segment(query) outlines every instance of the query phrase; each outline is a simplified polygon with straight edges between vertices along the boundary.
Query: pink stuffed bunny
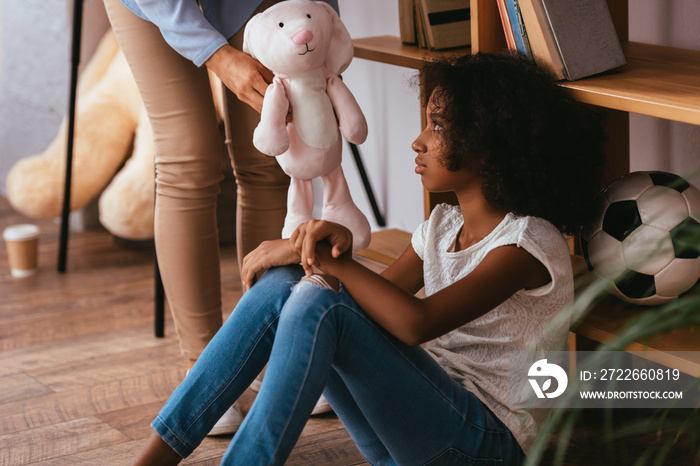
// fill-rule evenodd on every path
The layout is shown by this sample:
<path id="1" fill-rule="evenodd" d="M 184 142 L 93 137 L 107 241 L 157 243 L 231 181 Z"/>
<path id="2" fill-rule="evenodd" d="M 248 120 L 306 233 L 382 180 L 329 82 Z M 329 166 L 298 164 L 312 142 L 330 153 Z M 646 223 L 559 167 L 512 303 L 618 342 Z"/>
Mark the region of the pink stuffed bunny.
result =
<path id="1" fill-rule="evenodd" d="M 326 3 L 307 0 L 286 0 L 251 18 L 245 30 L 243 49 L 276 74 L 265 94 L 260 122 L 254 133 L 254 144 L 262 153 L 276 157 L 281 167 L 291 178 L 288 200 L 288 209 L 282 236 L 289 237 L 298 225 L 311 219 L 314 202 L 312 179 L 321 176 L 324 186 L 324 199 L 322 219 L 339 223 L 347 227 L 353 233 L 353 251 L 368 247 L 370 239 L 370 227 L 366 218 L 353 202 L 341 167 L 342 137 L 355 144 L 361 144 L 367 137 L 367 124 L 364 116 L 352 94 L 339 77 L 353 58 L 353 45 L 349 34 L 335 11 Z M 293 110 L 293 122 L 285 123 L 290 104 Z"/>

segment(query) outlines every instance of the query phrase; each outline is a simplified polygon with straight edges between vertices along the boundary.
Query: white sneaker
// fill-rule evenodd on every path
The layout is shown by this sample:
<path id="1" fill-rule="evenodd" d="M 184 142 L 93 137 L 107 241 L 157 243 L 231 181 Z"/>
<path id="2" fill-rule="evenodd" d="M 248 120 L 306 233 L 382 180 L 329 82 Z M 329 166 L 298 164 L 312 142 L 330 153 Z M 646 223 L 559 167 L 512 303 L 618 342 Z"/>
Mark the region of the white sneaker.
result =
<path id="1" fill-rule="evenodd" d="M 226 411 L 207 435 L 208 436 L 214 436 L 232 434 L 236 432 L 240 427 L 243 421 L 243 416 L 239 406 L 235 401 L 232 406 Z M 186 377 L 189 373 L 189 368 L 186 373 Z"/>
<path id="2" fill-rule="evenodd" d="M 322 394 L 312 411 L 311 415 L 315 415 L 330 412 L 332 411 L 332 409 L 327 401 Z M 249 389 L 257 394 L 260 391 L 261 381 L 257 378 L 250 384 Z"/>
<path id="3" fill-rule="evenodd" d="M 331 406 L 330 405 L 323 395 L 321 395 L 314 408 L 312 411 L 311 415 L 316 415 L 324 413 L 331 412 L 332 410 Z"/>
<path id="4" fill-rule="evenodd" d="M 258 378 L 257 378 L 249 385 L 249 389 L 254 392 L 257 393 L 259 392 L 261 386 L 262 380 Z"/>
<path id="5" fill-rule="evenodd" d="M 243 415 L 236 401 L 217 422 L 210 432 L 206 435 L 211 436 L 234 434 L 239 429 L 243 421 Z"/>

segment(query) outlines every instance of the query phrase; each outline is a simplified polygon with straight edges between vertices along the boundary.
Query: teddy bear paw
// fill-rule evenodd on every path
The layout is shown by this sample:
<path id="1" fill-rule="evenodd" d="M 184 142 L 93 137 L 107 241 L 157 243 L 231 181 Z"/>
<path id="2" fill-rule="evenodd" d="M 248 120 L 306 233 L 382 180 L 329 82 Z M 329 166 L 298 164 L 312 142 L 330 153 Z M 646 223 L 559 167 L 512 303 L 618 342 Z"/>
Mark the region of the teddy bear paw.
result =
<path id="1" fill-rule="evenodd" d="M 369 246 L 371 235 L 371 229 L 368 220 L 356 205 L 351 201 L 339 206 L 325 206 L 322 213 L 322 219 L 328 221 L 341 224 L 350 230 L 353 236 L 353 251 L 358 251 Z"/>
<path id="2" fill-rule="evenodd" d="M 260 152 L 269 156 L 277 156 L 286 152 L 290 144 L 289 136 L 285 127 L 280 131 L 276 131 L 272 128 L 265 127 L 261 124 L 255 129 L 253 137 L 253 144 Z"/>

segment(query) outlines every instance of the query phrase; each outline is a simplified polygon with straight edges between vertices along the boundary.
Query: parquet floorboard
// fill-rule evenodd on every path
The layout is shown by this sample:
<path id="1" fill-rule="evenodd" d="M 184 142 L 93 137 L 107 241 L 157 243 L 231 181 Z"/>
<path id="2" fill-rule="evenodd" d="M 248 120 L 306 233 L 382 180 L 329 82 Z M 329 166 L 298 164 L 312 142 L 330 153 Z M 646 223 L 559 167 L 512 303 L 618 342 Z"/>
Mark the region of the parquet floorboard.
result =
<path id="1" fill-rule="evenodd" d="M 0 466 L 39 465 L 127 465 L 152 431 L 149 425 L 169 395 L 185 375 L 185 363 L 180 354 L 171 318 L 166 318 L 166 338 L 158 339 L 153 336 L 153 252 L 147 247 L 128 247 L 102 230 L 70 233 L 67 273 L 56 272 L 58 226 L 53 220 L 28 220 L 12 210 L 6 200 L 0 197 L 0 231 L 10 224 L 30 222 L 40 225 L 39 272 L 33 277 L 18 280 L 10 276 L 5 247 L 0 250 Z M 331 414 L 311 418 L 288 464 L 366 465 L 338 418 Z M 240 297 L 241 289 L 234 247 L 223 247 L 222 252 L 222 296 L 224 309 L 230 311 Z M 226 436 L 207 439 L 182 465 L 218 465 L 231 439 Z M 241 401 L 245 412 L 252 403 L 254 395 L 246 393 Z"/>

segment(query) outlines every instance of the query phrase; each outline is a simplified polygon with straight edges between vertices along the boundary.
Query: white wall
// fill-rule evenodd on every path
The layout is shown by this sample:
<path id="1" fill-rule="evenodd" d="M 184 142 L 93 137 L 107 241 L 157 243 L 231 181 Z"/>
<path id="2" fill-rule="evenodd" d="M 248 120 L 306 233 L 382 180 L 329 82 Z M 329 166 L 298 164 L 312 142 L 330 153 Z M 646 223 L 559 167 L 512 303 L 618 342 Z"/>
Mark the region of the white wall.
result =
<path id="1" fill-rule="evenodd" d="M 420 108 L 417 89 L 409 85 L 416 72 L 410 69 L 355 59 L 344 74 L 344 80 L 352 91 L 366 115 L 369 127 L 368 140 L 359 147 L 380 207 L 386 218 L 387 226 L 413 231 L 423 219 L 423 192 L 419 177 L 413 172 L 415 155 L 411 149 L 411 144 L 420 131 Z M 397 1 L 357 0 L 339 0 L 340 14 L 351 35 L 356 38 L 380 35 L 399 35 Z M 349 181 L 354 199 L 376 228 L 370 205 L 366 198 L 350 152 L 345 151 L 343 168 Z"/>
<path id="2" fill-rule="evenodd" d="M 1 26 L 3 22 L 2 17 L 2 4 L 0 1 L 0 76 L 2 76 L 2 63 L 3 47 L 2 26 Z"/>

